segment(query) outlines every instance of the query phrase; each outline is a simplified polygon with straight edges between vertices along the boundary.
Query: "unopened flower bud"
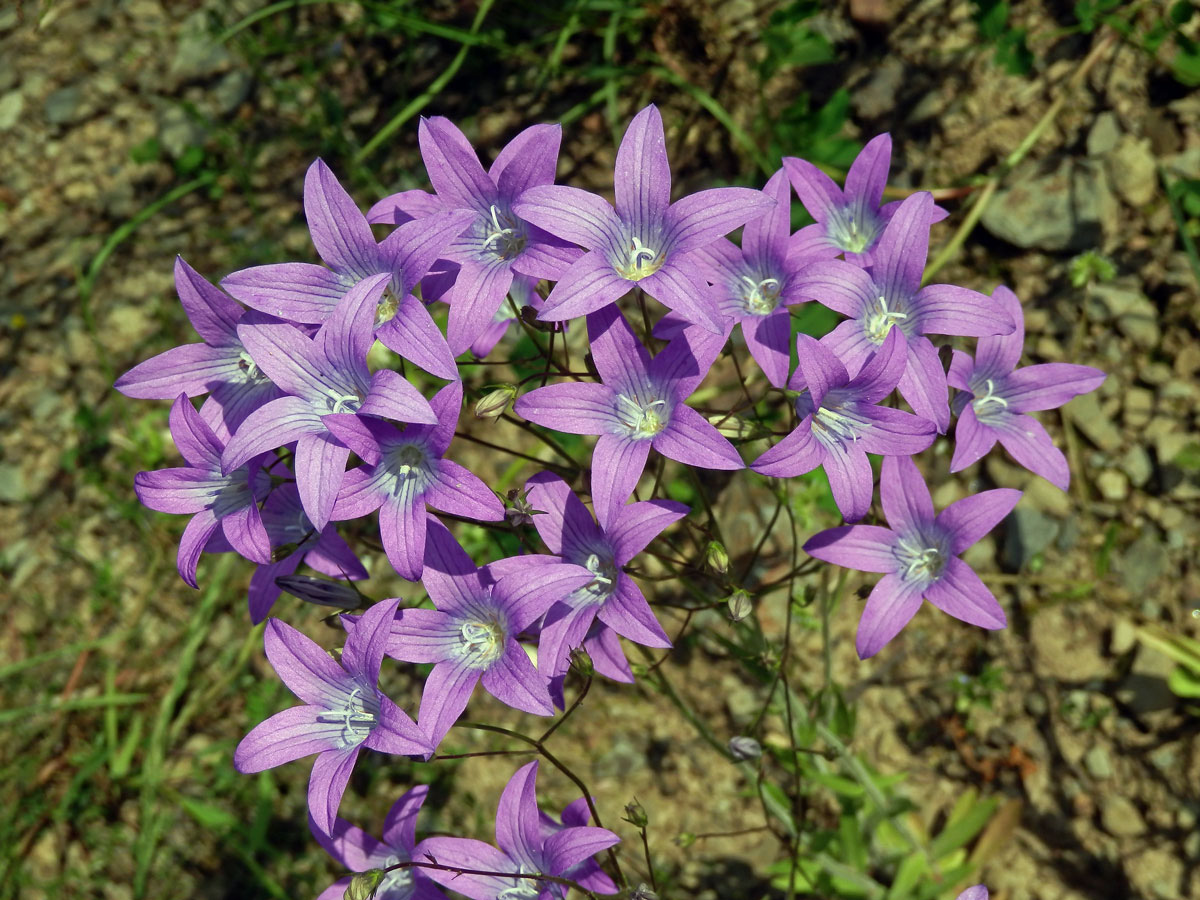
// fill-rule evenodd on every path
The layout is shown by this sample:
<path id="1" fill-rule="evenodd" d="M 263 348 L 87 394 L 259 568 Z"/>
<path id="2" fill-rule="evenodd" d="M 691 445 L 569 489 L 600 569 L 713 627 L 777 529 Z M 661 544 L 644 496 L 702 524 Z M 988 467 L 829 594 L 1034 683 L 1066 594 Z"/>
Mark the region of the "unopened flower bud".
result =
<path id="1" fill-rule="evenodd" d="M 728 571 L 729 561 L 728 553 L 723 544 L 718 541 L 711 541 L 708 545 L 706 555 L 706 560 L 709 567 L 718 573 L 724 574 Z"/>
<path id="2" fill-rule="evenodd" d="M 629 900 L 658 900 L 658 894 L 652 890 L 646 883 L 640 883 L 637 887 L 632 890 L 629 895 Z"/>
<path id="3" fill-rule="evenodd" d="M 350 610 L 361 608 L 364 604 L 362 596 L 345 581 L 333 581 L 300 574 L 278 576 L 274 581 L 278 587 L 301 600 L 321 606 Z"/>
<path id="4" fill-rule="evenodd" d="M 734 736 L 728 743 L 728 749 L 735 761 L 742 762 L 749 761 L 759 758 L 762 754 L 762 748 L 758 741 L 748 736 Z"/>
<path id="5" fill-rule="evenodd" d="M 643 806 L 635 799 L 624 807 L 625 815 L 623 819 L 638 828 L 645 828 L 648 824 L 648 816 Z"/>
<path id="6" fill-rule="evenodd" d="M 344 900 L 371 900 L 376 894 L 385 877 L 383 869 L 370 869 L 353 875 L 344 893 Z"/>
<path id="7" fill-rule="evenodd" d="M 749 440 L 756 436 L 758 430 L 755 424 L 738 416 L 726 414 L 719 414 L 708 417 L 710 421 L 721 435 L 732 441 L 744 441 Z"/>
<path id="8" fill-rule="evenodd" d="M 481 419 L 497 419 L 505 413 L 516 398 L 518 392 L 515 386 L 506 384 L 497 387 L 482 396 L 477 402 L 474 408 L 474 415 Z"/>
<path id="9" fill-rule="evenodd" d="M 693 845 L 696 842 L 697 838 L 695 834 L 690 832 L 680 832 L 674 839 L 675 844 L 682 849 L 686 849 Z"/>
<path id="10" fill-rule="evenodd" d="M 594 673 L 594 666 L 589 654 L 581 648 L 574 648 L 570 654 L 570 666 L 577 671 L 584 677 L 591 677 Z"/>
<path id="11" fill-rule="evenodd" d="M 727 603 L 728 613 L 732 622 L 737 623 L 748 617 L 753 611 L 753 603 L 749 594 L 744 589 L 736 589 L 728 599 Z"/>

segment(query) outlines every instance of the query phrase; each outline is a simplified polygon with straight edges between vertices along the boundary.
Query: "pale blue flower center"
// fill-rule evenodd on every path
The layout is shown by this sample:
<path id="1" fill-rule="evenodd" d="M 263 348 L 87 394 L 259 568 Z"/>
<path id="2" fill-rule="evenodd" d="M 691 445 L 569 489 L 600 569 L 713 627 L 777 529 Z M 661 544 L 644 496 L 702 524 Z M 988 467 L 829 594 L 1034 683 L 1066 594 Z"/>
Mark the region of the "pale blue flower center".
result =
<path id="1" fill-rule="evenodd" d="M 524 250 L 528 241 L 527 237 L 519 219 L 508 210 L 492 204 L 487 215 L 480 220 L 482 225 L 482 249 L 491 252 L 498 261 L 511 260 Z"/>
<path id="2" fill-rule="evenodd" d="M 238 364 L 242 377 L 243 382 L 251 385 L 264 383 L 269 380 L 261 371 L 248 352 L 244 350 L 239 353 L 238 360 Z"/>
<path id="3" fill-rule="evenodd" d="M 780 281 L 773 277 L 766 277 L 756 281 L 751 276 L 741 275 L 741 293 L 742 307 L 745 312 L 752 315 L 765 316 L 772 312 L 778 307 L 781 289 Z"/>
<path id="4" fill-rule="evenodd" d="M 530 878 L 515 878 L 513 886 L 502 890 L 497 895 L 497 900 L 535 900 L 541 892 L 541 887 L 543 883 L 536 879 Z M 536 874 L 522 863 L 517 870 L 521 874 Z"/>
<path id="5" fill-rule="evenodd" d="M 838 442 L 857 441 L 863 430 L 870 424 L 867 420 L 856 414 L 848 411 L 843 405 L 817 408 L 813 418 L 813 426 L 819 437 L 828 438 Z"/>
<path id="6" fill-rule="evenodd" d="M 506 624 L 496 609 L 478 605 L 470 610 L 467 617 L 460 625 L 459 642 L 460 657 L 465 664 L 473 668 L 488 668 L 504 653 L 506 641 Z"/>
<path id="7" fill-rule="evenodd" d="M 396 445 L 384 451 L 381 465 L 384 470 L 393 477 L 391 492 L 397 496 L 415 496 L 425 490 L 433 482 L 434 474 L 429 457 L 424 447 L 415 442 Z"/>
<path id="8" fill-rule="evenodd" d="M 345 697 L 342 704 L 318 714 L 316 721 L 325 724 L 340 724 L 342 728 L 339 737 L 341 745 L 339 749 L 344 749 L 361 744 L 369 735 L 378 722 L 379 710 L 379 700 L 375 693 L 357 685 Z"/>
<path id="9" fill-rule="evenodd" d="M 1008 401 L 996 392 L 996 386 L 993 379 L 985 379 L 982 385 L 982 392 L 977 391 L 972 403 L 977 419 L 984 422 L 1001 418 L 1007 411 Z"/>
<path id="10" fill-rule="evenodd" d="M 406 900 L 414 893 L 415 884 L 412 870 L 408 868 L 399 868 L 387 872 L 376 890 L 375 896 L 376 900 Z M 383 861 L 381 868 L 387 868 L 409 860 L 394 854 L 389 856 Z"/>
<path id="11" fill-rule="evenodd" d="M 670 419 L 670 411 L 666 399 L 643 399 L 637 395 L 617 394 L 616 415 L 628 436 L 638 439 L 652 438 L 664 430 Z"/>
<path id="12" fill-rule="evenodd" d="M 323 398 L 329 414 L 350 413 L 357 413 L 362 403 L 362 397 L 354 393 L 339 393 L 331 391 Z"/>
<path id="13" fill-rule="evenodd" d="M 212 485 L 212 500 L 210 506 L 217 518 L 222 518 L 249 505 L 252 501 L 250 486 L 247 480 L 245 466 L 216 481 Z"/>
<path id="14" fill-rule="evenodd" d="M 869 212 L 856 203 L 831 212 L 826 224 L 827 236 L 843 251 L 853 253 L 862 253 L 874 243 L 879 234 L 881 223 L 877 215 Z"/>
<path id="15" fill-rule="evenodd" d="M 877 299 L 877 306 L 873 306 L 862 319 L 864 331 L 867 338 L 877 345 L 882 344 L 893 325 L 899 325 L 909 318 L 908 314 L 903 311 L 899 304 L 893 301 L 893 308 L 889 309 L 887 298 L 881 295 Z"/>
<path id="16" fill-rule="evenodd" d="M 593 574 L 593 580 L 585 586 L 574 591 L 568 599 L 578 605 L 600 605 L 607 601 L 615 590 L 618 570 L 611 553 L 600 553 L 592 552 L 578 562 Z"/>
<path id="17" fill-rule="evenodd" d="M 949 560 L 949 555 L 946 550 L 940 543 L 920 535 L 907 535 L 898 539 L 895 554 L 901 566 L 900 574 L 904 581 L 927 584 L 934 581 L 940 576 Z"/>
<path id="18" fill-rule="evenodd" d="M 651 246 L 643 241 L 639 235 L 630 235 L 618 253 L 617 258 L 611 260 L 615 271 L 623 278 L 633 281 L 637 281 L 647 277 L 657 271 L 663 263 L 665 255 L 660 247 Z"/>

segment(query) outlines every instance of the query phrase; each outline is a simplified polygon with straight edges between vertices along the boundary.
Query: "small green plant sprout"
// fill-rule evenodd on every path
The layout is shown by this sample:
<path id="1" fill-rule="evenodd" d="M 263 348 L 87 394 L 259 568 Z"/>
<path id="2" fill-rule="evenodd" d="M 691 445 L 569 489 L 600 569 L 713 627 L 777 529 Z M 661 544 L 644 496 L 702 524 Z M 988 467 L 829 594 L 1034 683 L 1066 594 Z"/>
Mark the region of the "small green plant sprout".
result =
<path id="1" fill-rule="evenodd" d="M 1162 628 L 1148 625 L 1137 629 L 1137 636 L 1142 644 L 1167 657 L 1177 664 L 1167 680 L 1168 686 L 1179 697 L 1190 700 L 1200 700 L 1200 642 L 1180 634 L 1173 634 Z M 1200 714 L 1200 708 L 1192 706 L 1189 710 L 1196 714 Z M 1193 610 L 1194 616 L 1198 610 Z"/>
<path id="2" fill-rule="evenodd" d="M 1105 256 L 1093 250 L 1089 250 L 1073 258 L 1069 264 L 1069 277 L 1072 285 L 1078 289 L 1097 282 L 1104 283 L 1112 281 L 1116 275 L 1116 270 L 1112 261 Z"/>

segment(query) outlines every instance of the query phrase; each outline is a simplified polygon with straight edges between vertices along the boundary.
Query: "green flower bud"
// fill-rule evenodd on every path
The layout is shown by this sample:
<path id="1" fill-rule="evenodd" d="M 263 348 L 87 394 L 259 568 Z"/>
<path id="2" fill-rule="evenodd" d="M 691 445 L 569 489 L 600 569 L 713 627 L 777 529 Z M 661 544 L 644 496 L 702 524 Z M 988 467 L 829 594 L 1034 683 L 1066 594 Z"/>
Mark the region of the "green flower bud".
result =
<path id="1" fill-rule="evenodd" d="M 477 402 L 474 408 L 474 415 L 481 419 L 497 419 L 505 413 L 516 398 L 518 391 L 514 385 L 500 385 L 482 396 Z"/>
<path id="2" fill-rule="evenodd" d="M 648 816 L 644 808 L 638 800 L 634 799 L 631 803 L 627 804 L 624 808 L 625 813 L 624 820 L 639 828 L 645 828 L 648 824 Z"/>
<path id="3" fill-rule="evenodd" d="M 374 898 L 385 876 L 384 869 L 370 869 L 354 875 L 344 893 L 344 900 L 370 900 Z"/>
<path id="4" fill-rule="evenodd" d="M 753 603 L 751 597 L 745 590 L 737 589 L 728 599 L 727 603 L 728 613 L 732 622 L 738 623 L 753 613 Z"/>
<path id="5" fill-rule="evenodd" d="M 728 571 L 729 561 L 728 552 L 721 542 L 713 540 L 708 545 L 706 555 L 706 560 L 709 567 L 718 573 L 724 574 Z"/>

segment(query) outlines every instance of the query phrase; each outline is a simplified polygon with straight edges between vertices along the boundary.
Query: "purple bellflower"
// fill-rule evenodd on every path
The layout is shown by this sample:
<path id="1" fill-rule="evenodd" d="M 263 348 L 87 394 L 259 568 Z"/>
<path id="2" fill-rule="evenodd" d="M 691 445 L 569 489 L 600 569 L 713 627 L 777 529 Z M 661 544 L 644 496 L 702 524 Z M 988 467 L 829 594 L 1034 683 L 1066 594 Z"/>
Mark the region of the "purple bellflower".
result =
<path id="1" fill-rule="evenodd" d="M 1016 369 L 1024 344 L 1023 316 L 1020 301 L 1010 289 L 999 285 L 992 296 L 1017 324 L 1013 334 L 979 339 L 976 358 L 955 350 L 948 375 L 949 383 L 963 393 L 956 394 L 955 405 L 959 410 L 951 472 L 960 471 L 983 457 L 998 439 L 1018 463 L 1066 491 L 1071 476 L 1065 455 L 1054 445 L 1043 425 L 1026 413 L 1060 407 L 1072 398 L 1099 388 L 1107 376 L 1101 370 L 1083 365 L 1059 363 L 1034 365 Z"/>
<path id="2" fill-rule="evenodd" d="M 885 573 L 869 594 L 858 628 L 855 646 L 861 659 L 874 655 L 907 624 L 925 599 L 944 612 L 969 623 L 992 630 L 1006 626 L 1006 615 L 989 589 L 958 555 L 982 538 L 1012 510 L 1022 493 L 1012 489 L 995 489 L 960 499 L 935 516 L 929 491 L 912 458 L 888 456 L 883 461 L 880 489 L 883 511 L 891 528 L 867 525 L 841 526 L 818 533 L 805 544 L 804 549 L 813 558 L 861 571 Z"/>
<path id="3" fill-rule="evenodd" d="M 190 322 L 203 341 L 172 348 L 139 364 L 116 380 L 114 386 L 126 396 L 142 399 L 172 399 L 182 391 L 191 398 L 212 391 L 200 414 L 219 437 L 225 441 L 251 411 L 283 394 L 260 370 L 244 348 L 236 329 L 247 311 L 201 276 L 181 258 L 177 256 L 174 269 L 176 290 Z"/>
<path id="4" fill-rule="evenodd" d="M 323 420 L 332 433 L 369 465 L 347 471 L 330 517 L 334 520 L 355 519 L 379 509 L 381 539 L 390 563 L 401 576 L 413 582 L 421 577 L 425 544 L 426 504 L 449 513 L 485 521 L 503 521 L 504 505 L 480 479 L 458 463 L 443 458 L 455 432 L 462 401 L 462 383 L 453 381 L 432 398 L 431 406 L 438 420 L 438 425 L 409 425 L 403 431 L 382 420 L 346 414 L 328 415 Z"/>
<path id="5" fill-rule="evenodd" d="M 380 325 L 377 336 L 384 344 L 427 371 L 451 381 L 458 377 L 452 356 L 426 307 L 410 294 L 441 253 L 471 221 L 471 215 L 457 210 L 436 210 L 420 222 L 400 227 L 381 242 L 376 242 L 367 219 L 325 163 L 318 158 L 310 167 L 305 176 L 304 207 L 315 247 L 329 267 L 297 262 L 256 266 L 230 274 L 221 283 L 230 294 L 254 309 L 298 323 L 319 324 L 326 321 L 349 289 L 374 275 L 387 274 L 387 300 L 374 311 Z"/>
<path id="6" fill-rule="evenodd" d="M 871 253 L 886 225 L 900 205 L 899 200 L 880 206 L 891 163 L 892 143 L 889 133 L 876 136 L 866 144 L 847 172 L 844 190 L 812 163 L 793 157 L 783 158 L 784 170 L 803 205 L 816 222 L 797 231 L 791 240 L 791 249 L 806 256 L 817 254 L 829 257 L 844 254 L 846 260 L 860 266 L 871 265 Z M 943 220 L 947 214 L 945 210 L 934 206 L 930 220 L 931 224 Z"/>
<path id="7" fill-rule="evenodd" d="M 734 187 L 705 190 L 670 204 L 671 182 L 661 115 L 653 104 L 638 113 L 628 127 L 617 153 L 614 182 L 616 210 L 598 196 L 571 186 L 549 185 L 530 188 L 515 206 L 517 214 L 556 235 L 590 250 L 570 267 L 548 295 L 540 319 L 554 321 L 567 320 L 607 307 L 636 286 L 688 320 L 719 334 L 723 328 L 714 296 L 693 275 L 693 252 L 766 212 L 774 203 L 760 191 Z"/>
<path id="8" fill-rule="evenodd" d="M 989 892 L 985 885 L 980 884 L 968 888 L 958 895 L 957 900 L 989 900 Z"/>
<path id="9" fill-rule="evenodd" d="M 239 335 L 257 365 L 289 396 L 269 402 L 246 418 L 227 446 L 222 459 L 226 470 L 232 470 L 253 456 L 296 441 L 295 468 L 301 498 L 307 515 L 319 531 L 328 523 L 351 450 L 334 436 L 322 419 L 329 414 L 352 413 L 432 425 L 438 422 L 428 402 L 396 371 L 384 369 L 370 375 L 365 358 L 374 341 L 372 324 L 375 310 L 389 276 L 376 274 L 351 287 L 330 318 L 311 339 L 290 323 L 250 321 L 239 326 Z"/>
<path id="10" fill-rule="evenodd" d="M 496 840 L 500 849 L 477 840 L 452 837 L 428 837 L 421 844 L 427 859 L 447 867 L 524 875 L 548 875 L 558 877 L 571 877 L 568 873 L 598 853 L 618 843 L 620 837 L 606 829 L 584 825 L 565 827 L 547 836 L 544 832 L 536 798 L 537 760 L 519 768 L 502 793 L 496 815 Z M 449 870 L 427 869 L 430 877 L 447 887 L 475 900 L 560 900 L 566 896 L 566 887 L 557 883 L 529 877 L 465 874 Z"/>
<path id="11" fill-rule="evenodd" d="M 897 388 L 917 414 L 935 423 L 940 434 L 946 431 L 950 422 L 946 376 L 936 350 L 926 334 L 985 336 L 1011 333 L 1014 326 L 1004 307 L 982 294 L 959 286 L 937 284 L 920 287 L 928 249 L 929 228 L 934 208 L 932 195 L 924 191 L 905 198 L 886 227 L 872 254 L 873 263 L 869 270 L 838 260 L 816 262 L 805 268 L 800 277 L 804 290 L 824 305 L 851 318 L 835 327 L 825 341 L 851 372 L 858 370 L 895 327 L 906 337 L 908 362 Z"/>
<path id="12" fill-rule="evenodd" d="M 296 485 L 284 482 L 273 489 L 262 505 L 261 518 L 275 553 L 268 565 L 259 565 L 251 578 L 248 597 L 251 620 L 254 624 L 264 621 L 281 592 L 275 578 L 293 574 L 302 563 L 329 577 L 356 581 L 367 579 L 368 573 L 349 546 L 330 523 L 321 531 L 315 528 L 304 512 Z M 288 470 L 280 464 L 271 468 L 271 474 L 279 475 Z M 216 552 L 211 542 L 208 549 Z"/>
<path id="13" fill-rule="evenodd" d="M 419 143 L 430 181 L 437 192 L 436 202 L 408 191 L 383 201 L 422 221 L 435 209 L 467 213 L 469 223 L 442 255 L 459 268 L 445 299 L 451 304 L 446 336 L 455 355 L 465 351 L 489 328 L 508 291 L 515 275 L 556 281 L 580 255 L 578 249 L 522 219 L 513 209 L 522 193 L 533 186 L 553 184 L 561 139 L 560 125 L 535 125 L 525 129 L 501 150 L 489 171 L 485 171 L 469 141 L 456 126 L 444 117 L 432 117 L 419 122 Z"/>
<path id="14" fill-rule="evenodd" d="M 581 797 L 566 806 L 559 820 L 540 810 L 539 818 L 543 840 L 548 840 L 554 835 L 567 829 L 588 826 L 591 820 L 587 797 Z M 588 857 L 584 861 L 562 873 L 563 877 L 571 879 L 585 889 L 597 894 L 609 894 L 616 893 L 618 889 L 612 880 L 600 867 L 593 857 Z"/>
<path id="15" fill-rule="evenodd" d="M 404 609 L 393 625 L 386 653 L 402 661 L 434 664 L 423 691 L 418 722 L 433 746 L 437 745 L 464 710 L 477 682 L 481 681 L 488 692 L 511 707 L 540 715 L 554 714 L 546 680 L 534 666 L 516 637 L 565 596 L 591 581 L 593 574 L 583 567 L 559 563 L 493 580 L 488 571 L 478 569 L 444 526 L 432 519 L 427 525 L 423 584 L 437 609 Z"/>
<path id="16" fill-rule="evenodd" d="M 332 857 L 352 872 L 363 872 L 373 869 L 386 869 L 399 863 L 424 860 L 422 844 L 416 842 L 416 819 L 428 793 L 428 785 L 417 785 L 400 797 L 386 815 L 381 841 L 341 818 L 336 818 L 331 833 L 325 834 L 310 821 L 310 827 L 315 838 Z M 445 894 L 430 880 L 422 867 L 396 868 L 385 873 L 374 894 L 375 900 L 446 900 Z M 319 895 L 317 900 L 341 900 L 353 877 L 348 876 L 338 880 Z"/>
<path id="17" fill-rule="evenodd" d="M 593 358 L 603 383 L 566 382 L 537 389 L 517 399 L 514 410 L 533 423 L 568 433 L 600 435 L 593 454 L 592 492 L 596 518 L 606 528 L 633 492 L 644 469 L 650 448 L 669 458 L 700 468 L 734 470 L 744 465 L 735 448 L 701 414 L 683 403 L 705 376 L 724 344 L 724 339 L 695 326 L 684 329 L 653 359 L 614 304 L 588 315 L 588 329 Z"/>
<path id="18" fill-rule="evenodd" d="M 814 256 L 789 253 L 790 219 L 790 189 L 784 173 L 779 171 L 769 179 L 762 193 L 776 202 L 766 214 L 746 224 L 740 250 L 726 238 L 719 238 L 693 254 L 708 278 L 716 287 L 720 312 L 735 324 L 740 324 L 747 347 L 773 386 L 782 387 L 788 378 L 789 360 L 790 317 L 787 307 L 810 299 L 801 295 L 795 275 Z"/>
<path id="19" fill-rule="evenodd" d="M 219 529 L 230 546 L 251 561 L 262 564 L 271 561 L 271 545 L 257 505 L 267 494 L 271 482 L 261 467 L 261 460 L 252 458 L 234 470 L 222 472 L 221 461 L 224 443 L 194 409 L 186 395 L 181 393 L 173 405 L 168 419 L 172 438 L 188 466 L 138 473 L 134 480 L 135 491 L 143 505 L 161 512 L 193 515 L 183 533 L 178 551 L 177 568 L 182 579 L 193 588 L 197 587 L 196 570 L 200 555 Z"/>
<path id="20" fill-rule="evenodd" d="M 264 635 L 265 653 L 279 676 L 304 704 L 277 713 L 258 725 L 240 741 L 234 755 L 235 768 L 245 774 L 254 773 L 317 753 L 308 788 L 309 811 L 314 829 L 329 835 L 333 830 L 340 801 L 362 747 L 393 754 L 427 757 L 433 749 L 414 722 L 377 688 L 379 670 L 399 600 L 376 603 L 350 627 L 339 665 L 314 641 L 277 619 L 269 619 Z"/>
<path id="21" fill-rule="evenodd" d="M 534 525 L 553 556 L 531 555 L 510 558 L 490 567 L 497 575 L 525 571 L 535 575 L 542 565 L 561 561 L 582 566 L 594 575 L 592 582 L 576 590 L 550 609 L 542 625 L 538 656 L 538 669 L 549 678 L 566 672 L 570 650 L 581 645 L 587 649 L 598 640 L 588 635 L 594 621 L 637 643 L 652 647 L 671 647 L 671 643 L 634 580 L 622 569 L 667 527 L 687 514 L 688 506 L 664 500 L 638 502 L 620 507 L 606 529 L 597 525 L 581 501 L 559 476 L 544 471 L 528 480 L 527 497 L 539 514 L 533 517 Z"/>
<path id="22" fill-rule="evenodd" d="M 808 389 L 796 399 L 796 410 L 801 422 L 793 432 L 762 454 L 750 467 L 764 475 L 792 478 L 823 465 L 835 500 L 847 522 L 859 521 L 869 510 L 873 493 L 873 474 L 867 454 L 912 455 L 932 445 L 936 430 L 932 423 L 904 411 L 876 405 L 893 391 L 906 365 L 907 356 L 903 337 L 895 328 L 853 380 L 833 353 L 817 340 L 805 334 L 797 334 L 798 368 L 789 385 L 792 390 Z"/>

